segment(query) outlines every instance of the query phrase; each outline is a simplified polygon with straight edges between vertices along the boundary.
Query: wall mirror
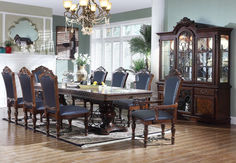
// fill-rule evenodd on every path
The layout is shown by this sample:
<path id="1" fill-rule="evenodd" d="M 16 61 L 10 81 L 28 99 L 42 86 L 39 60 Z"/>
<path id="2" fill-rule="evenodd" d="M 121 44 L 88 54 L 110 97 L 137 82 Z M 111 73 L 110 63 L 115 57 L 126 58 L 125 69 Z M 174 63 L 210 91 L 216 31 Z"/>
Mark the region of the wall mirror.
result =
<path id="1" fill-rule="evenodd" d="M 38 32 L 35 25 L 29 20 L 24 18 L 22 19 L 21 19 L 12 26 L 9 29 L 9 37 L 13 40 L 25 41 L 27 44 L 31 44 L 37 40 L 38 40 L 39 36 Z"/>

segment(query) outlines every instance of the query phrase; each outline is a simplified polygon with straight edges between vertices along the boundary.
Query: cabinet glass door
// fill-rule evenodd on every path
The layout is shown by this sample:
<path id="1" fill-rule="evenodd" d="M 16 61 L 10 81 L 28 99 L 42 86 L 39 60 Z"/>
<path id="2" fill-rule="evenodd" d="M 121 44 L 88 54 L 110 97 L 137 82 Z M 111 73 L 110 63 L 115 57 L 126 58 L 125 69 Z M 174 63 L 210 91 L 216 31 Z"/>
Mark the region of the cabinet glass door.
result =
<path id="1" fill-rule="evenodd" d="M 161 63 L 162 63 L 161 67 L 162 71 L 161 76 L 161 80 L 164 80 L 165 76 L 167 76 L 168 75 L 170 70 L 174 68 L 174 40 L 169 40 L 165 41 L 162 41 L 162 59 Z"/>
<path id="2" fill-rule="evenodd" d="M 213 65 L 213 53 L 212 49 L 213 45 L 213 38 L 199 38 L 198 41 L 197 48 L 196 65 L 196 71 L 197 81 L 202 82 L 212 82 L 213 70 L 212 63 Z"/>
<path id="3" fill-rule="evenodd" d="M 229 36 L 227 35 L 221 35 L 220 46 L 220 60 L 221 58 L 220 65 L 220 82 L 222 83 L 226 83 L 228 82 L 229 62 Z"/>
<path id="4" fill-rule="evenodd" d="M 177 58 L 178 56 L 177 69 L 179 70 L 183 77 L 185 81 L 191 81 L 192 79 L 192 68 L 193 50 L 193 37 L 191 33 L 185 31 L 181 33 L 178 39 L 178 51 Z"/>

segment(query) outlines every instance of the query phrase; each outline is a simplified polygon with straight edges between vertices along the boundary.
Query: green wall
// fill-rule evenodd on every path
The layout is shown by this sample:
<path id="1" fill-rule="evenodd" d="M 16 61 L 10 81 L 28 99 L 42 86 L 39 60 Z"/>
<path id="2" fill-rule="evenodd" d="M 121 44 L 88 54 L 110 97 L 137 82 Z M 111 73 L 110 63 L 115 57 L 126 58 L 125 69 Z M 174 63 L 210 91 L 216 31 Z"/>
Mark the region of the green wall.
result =
<path id="1" fill-rule="evenodd" d="M 231 40 L 231 83 L 232 87 L 231 92 L 231 116 L 236 117 L 236 70 L 235 72 L 236 66 L 236 29 L 236 9 L 235 11 L 236 1 L 234 0 L 223 0 L 225 1 L 219 0 L 166 0 L 165 23 L 165 31 L 171 31 L 178 21 L 184 17 L 187 17 L 197 22 L 202 23 L 210 24 L 225 27 L 230 27 L 235 29 L 232 31 Z"/>
<path id="2" fill-rule="evenodd" d="M 151 8 L 144 8 L 146 9 L 142 9 L 130 11 L 121 13 L 113 14 L 111 16 L 110 22 L 112 23 L 122 21 L 126 21 L 134 19 L 139 19 L 144 18 L 151 17 L 152 13 L 152 12 Z"/>

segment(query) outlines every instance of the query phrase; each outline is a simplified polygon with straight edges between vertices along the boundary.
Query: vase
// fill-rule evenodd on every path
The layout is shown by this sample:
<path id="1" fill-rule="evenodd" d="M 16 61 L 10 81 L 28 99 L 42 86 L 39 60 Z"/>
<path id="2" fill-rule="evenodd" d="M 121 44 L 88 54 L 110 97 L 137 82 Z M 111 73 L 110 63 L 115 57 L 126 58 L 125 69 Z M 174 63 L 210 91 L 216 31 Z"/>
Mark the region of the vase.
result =
<path id="1" fill-rule="evenodd" d="M 86 81 L 87 77 L 87 71 L 85 70 L 85 66 L 80 66 L 78 67 L 77 76 L 77 81 L 79 82 Z"/>
<path id="2" fill-rule="evenodd" d="M 6 53 L 11 53 L 12 49 L 11 47 L 7 46 L 5 48 Z"/>

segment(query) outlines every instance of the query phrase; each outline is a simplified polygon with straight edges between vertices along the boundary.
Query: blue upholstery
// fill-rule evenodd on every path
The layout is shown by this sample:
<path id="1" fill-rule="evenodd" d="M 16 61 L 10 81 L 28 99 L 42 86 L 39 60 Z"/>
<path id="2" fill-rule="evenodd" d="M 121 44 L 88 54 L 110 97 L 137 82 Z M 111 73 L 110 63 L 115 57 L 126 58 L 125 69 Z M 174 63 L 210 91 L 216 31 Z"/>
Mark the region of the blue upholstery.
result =
<path id="1" fill-rule="evenodd" d="M 18 105 L 22 105 L 23 103 L 23 98 L 17 98 L 17 103 Z"/>
<path id="2" fill-rule="evenodd" d="M 134 106 L 134 100 L 132 99 L 123 99 L 119 100 L 113 101 L 113 104 L 120 108 L 125 109 L 129 109 L 129 107 Z"/>
<path id="3" fill-rule="evenodd" d="M 105 81 L 106 73 L 107 72 L 100 71 L 96 71 L 94 72 L 93 81 L 98 81 L 96 82 L 100 83 Z"/>
<path id="4" fill-rule="evenodd" d="M 163 104 L 166 105 L 170 105 L 175 103 L 176 96 L 178 92 L 177 92 L 179 87 L 180 81 L 180 79 L 178 77 L 174 76 L 172 77 L 170 77 L 166 79 L 165 83 L 164 96 L 164 100 Z"/>
<path id="5" fill-rule="evenodd" d="M 43 91 L 45 103 L 46 106 L 51 107 L 56 107 L 56 101 L 55 97 L 56 99 L 54 84 L 54 79 L 53 79 L 46 75 L 42 75 L 40 80 L 42 89 Z"/>
<path id="6" fill-rule="evenodd" d="M 156 120 L 156 116 L 155 110 L 137 110 L 132 112 L 132 117 L 146 121 L 151 121 Z M 160 110 L 158 110 L 158 117 L 157 119 L 160 120 L 166 120 L 174 118 L 172 117 L 174 116 L 170 113 L 166 111 Z"/>
<path id="7" fill-rule="evenodd" d="M 136 89 L 142 89 L 147 90 L 149 85 L 149 81 L 151 80 L 151 74 L 145 73 L 139 73 L 135 76 L 136 84 Z"/>
<path id="8" fill-rule="evenodd" d="M 60 106 L 60 115 L 63 116 L 69 116 L 78 114 L 82 114 L 90 112 L 86 109 L 86 108 L 78 106 L 70 105 L 66 105 L 68 106 Z"/>
<path id="9" fill-rule="evenodd" d="M 24 98 L 24 102 L 32 103 L 33 101 L 32 90 L 31 85 L 31 81 L 30 76 L 29 76 L 26 74 L 19 74 L 19 78 L 22 90 L 23 98 Z"/>
<path id="10" fill-rule="evenodd" d="M 14 98 L 14 94 L 13 81 L 12 75 L 9 73 L 5 73 L 3 72 L 2 74 L 5 85 L 7 96 L 8 98 L 13 99 Z"/>
<path id="11" fill-rule="evenodd" d="M 113 72 L 112 78 L 112 82 L 111 86 L 116 87 L 124 87 L 126 81 L 127 75 L 126 73 L 120 72 L 115 72 L 114 74 Z"/>
<path id="12" fill-rule="evenodd" d="M 39 77 L 44 71 L 43 70 L 40 70 L 35 72 L 34 71 L 35 83 L 40 83 Z"/>

